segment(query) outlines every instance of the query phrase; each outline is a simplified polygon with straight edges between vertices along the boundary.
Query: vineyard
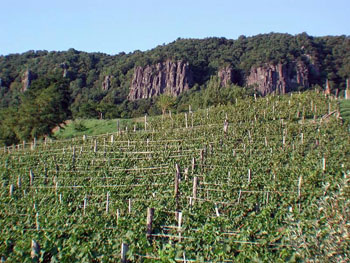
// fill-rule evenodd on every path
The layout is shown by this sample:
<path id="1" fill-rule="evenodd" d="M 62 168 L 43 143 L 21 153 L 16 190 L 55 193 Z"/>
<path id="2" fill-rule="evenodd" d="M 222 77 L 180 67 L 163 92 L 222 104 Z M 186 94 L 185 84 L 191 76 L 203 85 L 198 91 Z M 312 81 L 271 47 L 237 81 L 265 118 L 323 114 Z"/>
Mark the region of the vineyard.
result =
<path id="1" fill-rule="evenodd" d="M 265 262 L 307 261 L 312 262 L 345 262 L 350 256 L 350 187 L 350 138 L 348 129 L 340 118 L 338 100 L 311 92 L 238 100 L 227 106 L 219 106 L 203 110 L 144 119 L 143 125 L 131 126 L 113 133 L 96 136 L 82 136 L 67 140 L 45 140 L 26 143 L 3 149 L 0 154 L 1 199 L 0 220 L 0 255 L 2 262 Z"/>

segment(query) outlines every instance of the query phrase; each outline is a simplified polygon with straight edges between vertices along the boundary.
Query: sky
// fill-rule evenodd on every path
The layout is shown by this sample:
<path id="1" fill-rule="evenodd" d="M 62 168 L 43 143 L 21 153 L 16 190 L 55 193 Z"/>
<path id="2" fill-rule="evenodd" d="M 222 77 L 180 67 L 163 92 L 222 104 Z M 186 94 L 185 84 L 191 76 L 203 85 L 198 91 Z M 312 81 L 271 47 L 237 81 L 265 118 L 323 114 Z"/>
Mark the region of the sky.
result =
<path id="1" fill-rule="evenodd" d="M 190 38 L 223 37 L 230 39 L 236 39 L 241 35 L 250 36 L 271 32 L 288 33 L 293 35 L 304 32 L 313 36 L 336 35 L 350 35 L 350 0 L 210 0 L 149 0 L 145 1 L 137 0 L 6 0 L 0 0 L 0 55 L 5 55 L 13 53 L 20 53 L 30 50 L 62 51 L 71 48 L 82 51 L 93 52 L 101 52 L 113 55 L 122 52 L 131 52 L 137 50 L 145 51 L 160 45 L 169 43 L 179 38 Z"/>

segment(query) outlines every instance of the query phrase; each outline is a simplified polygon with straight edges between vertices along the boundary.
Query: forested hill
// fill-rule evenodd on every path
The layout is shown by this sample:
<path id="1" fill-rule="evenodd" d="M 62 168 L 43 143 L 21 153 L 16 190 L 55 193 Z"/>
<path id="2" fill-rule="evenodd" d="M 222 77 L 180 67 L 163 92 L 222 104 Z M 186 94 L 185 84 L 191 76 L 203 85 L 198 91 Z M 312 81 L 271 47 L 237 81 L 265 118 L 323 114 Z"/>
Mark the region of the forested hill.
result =
<path id="1" fill-rule="evenodd" d="M 113 56 L 100 53 L 88 53 L 70 49 L 64 52 L 32 51 L 0 57 L 0 107 L 2 111 L 0 119 L 3 123 L 7 122 L 9 127 L 21 122 L 26 123 L 33 117 L 38 123 L 51 121 L 49 126 L 44 128 L 38 124 L 39 128 L 29 127 L 24 130 L 18 127 L 5 131 L 18 139 L 46 133 L 58 122 L 68 118 L 104 116 L 104 118 L 133 117 L 146 113 L 155 114 L 161 111 L 153 104 L 157 97 L 163 93 L 175 95 L 176 99 L 172 107 L 179 111 L 191 104 L 193 108 L 205 107 L 217 103 L 224 103 L 228 100 L 243 94 L 256 93 L 263 95 L 273 92 L 282 93 L 310 88 L 314 85 L 324 86 L 327 80 L 332 92 L 345 90 L 345 82 L 350 73 L 350 37 L 344 36 L 311 37 L 304 33 L 297 35 L 272 33 L 249 37 L 241 36 L 236 40 L 221 38 L 191 39 L 179 39 L 169 44 L 160 46 L 145 52 L 137 51 L 128 54 L 122 53 Z M 12 114 L 17 117 L 9 120 L 6 116 Z"/>

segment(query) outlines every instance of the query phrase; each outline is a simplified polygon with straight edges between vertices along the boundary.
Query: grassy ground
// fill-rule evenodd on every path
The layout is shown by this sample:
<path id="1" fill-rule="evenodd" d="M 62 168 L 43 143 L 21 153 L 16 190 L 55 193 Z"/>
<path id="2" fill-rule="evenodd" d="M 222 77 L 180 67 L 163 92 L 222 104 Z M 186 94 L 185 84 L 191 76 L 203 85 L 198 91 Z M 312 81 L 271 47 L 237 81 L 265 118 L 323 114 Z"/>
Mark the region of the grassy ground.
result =
<path id="1" fill-rule="evenodd" d="M 342 118 L 347 121 L 350 122 L 350 100 L 343 100 L 341 101 L 340 102 L 340 113 Z"/>
<path id="2" fill-rule="evenodd" d="M 64 127 L 54 132 L 54 136 L 57 138 L 64 139 L 85 135 L 83 134 L 90 135 L 94 135 L 110 133 L 117 132 L 118 130 L 118 120 L 116 119 L 107 120 L 89 119 L 80 119 L 68 122 Z M 137 119 L 119 119 L 119 128 L 124 131 L 127 126 L 130 131 L 136 124 L 138 130 L 142 125 L 142 119 L 141 118 Z"/>

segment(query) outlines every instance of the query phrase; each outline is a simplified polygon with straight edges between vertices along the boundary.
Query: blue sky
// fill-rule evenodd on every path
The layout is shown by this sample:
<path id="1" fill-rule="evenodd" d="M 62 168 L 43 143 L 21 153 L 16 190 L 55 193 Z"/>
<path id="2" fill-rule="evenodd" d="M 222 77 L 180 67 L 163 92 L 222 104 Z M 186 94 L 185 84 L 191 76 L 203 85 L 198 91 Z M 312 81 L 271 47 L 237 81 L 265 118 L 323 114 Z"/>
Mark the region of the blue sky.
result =
<path id="1" fill-rule="evenodd" d="M 316 36 L 331 35 L 350 35 L 349 17 L 350 11 L 350 0 L 233 0 L 200 0 L 176 0 L 170 1 L 162 0 L 149 0 L 145 1 L 137 0 L 69 0 L 0 0 L 0 54 L 21 53 L 30 50 L 65 50 L 72 48 L 83 51 L 116 54 L 120 52 L 130 52 L 136 50 L 148 50 L 164 43 L 172 42 L 178 38 L 201 38 L 214 36 L 235 39 L 241 35 L 251 36 L 261 33 L 277 32 L 295 34 L 306 32 L 310 35 Z"/>

